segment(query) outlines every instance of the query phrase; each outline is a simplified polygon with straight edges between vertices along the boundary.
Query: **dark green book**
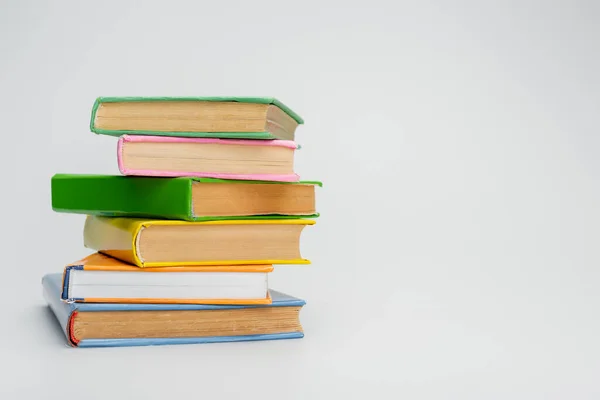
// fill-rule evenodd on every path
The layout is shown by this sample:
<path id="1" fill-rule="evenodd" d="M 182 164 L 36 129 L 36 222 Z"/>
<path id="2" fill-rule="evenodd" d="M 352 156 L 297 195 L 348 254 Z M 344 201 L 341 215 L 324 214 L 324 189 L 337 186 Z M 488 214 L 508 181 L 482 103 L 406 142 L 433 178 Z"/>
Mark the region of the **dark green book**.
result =
<path id="1" fill-rule="evenodd" d="M 190 178 L 138 177 L 128 176 L 55 174 L 51 180 L 52 202 L 52 210 L 59 212 L 103 216 L 128 217 L 136 217 L 198 221 L 226 219 L 282 219 L 315 218 L 319 216 L 315 204 L 315 187 L 323 184 L 314 181 L 310 182 L 305 181 L 290 183 L 275 182 L 224 180 L 208 178 Z"/>
<path id="2" fill-rule="evenodd" d="M 94 104 L 90 124 L 91 132 L 115 136 L 130 135 L 138 135 L 251 139 L 273 139 L 294 140 L 296 127 L 304 122 L 301 117 L 277 99 L 269 97 L 99 97 Z"/>

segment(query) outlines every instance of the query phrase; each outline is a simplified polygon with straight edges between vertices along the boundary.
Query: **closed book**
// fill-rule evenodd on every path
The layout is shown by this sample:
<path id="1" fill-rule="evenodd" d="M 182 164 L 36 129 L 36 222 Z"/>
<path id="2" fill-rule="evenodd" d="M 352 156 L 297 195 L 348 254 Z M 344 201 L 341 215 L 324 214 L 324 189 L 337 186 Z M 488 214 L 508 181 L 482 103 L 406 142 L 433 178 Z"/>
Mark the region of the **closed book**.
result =
<path id="1" fill-rule="evenodd" d="M 192 222 L 185 221 L 91 216 L 87 216 L 84 228 L 84 246 L 110 256 L 141 267 L 211 265 L 297 264 L 310 264 L 309 260 L 302 257 L 300 251 L 300 236 L 306 226 L 315 224 L 315 220 L 305 219 L 273 220 L 227 220 Z"/>
<path id="2" fill-rule="evenodd" d="M 119 170 L 123 175 L 175 177 L 185 176 L 227 179 L 293 182 L 299 181 L 299 177 L 294 171 L 294 154 L 298 146 L 294 141 L 276 140 L 240 140 L 209 138 L 194 138 L 122 135 L 118 141 L 117 158 Z"/>
<path id="3" fill-rule="evenodd" d="M 52 209 L 57 212 L 104 216 L 134 217 L 194 221 L 230 219 L 279 219 L 316 218 L 315 187 L 321 186 L 321 182 L 293 182 L 247 181 L 184 177 L 174 178 L 148 177 L 129 177 L 118 175 L 84 175 L 56 174 L 51 179 Z"/>
<path id="4" fill-rule="evenodd" d="M 91 131 L 100 134 L 119 136 L 124 134 L 183 137 L 200 137 L 254 139 L 275 139 L 294 140 L 296 127 L 304 122 L 300 116 L 277 99 L 270 97 L 99 97 L 93 106 L 90 124 Z"/>
<path id="5" fill-rule="evenodd" d="M 273 269 L 273 265 L 219 266 L 209 266 L 195 267 L 191 266 L 171 267 L 140 268 L 99 253 L 95 253 L 64 267 L 61 299 L 67 302 L 96 303 L 149 303 L 158 304 L 163 303 L 184 304 L 271 304 L 268 288 L 268 275 Z"/>
<path id="6" fill-rule="evenodd" d="M 53 312 L 60 325 L 69 345 L 75 347 L 115 347 L 247 341 L 300 338 L 304 336 L 299 317 L 300 310 L 306 303 L 302 300 L 270 289 L 271 304 L 263 305 L 212 305 L 188 304 L 77 303 L 61 301 L 62 277 L 60 273 L 45 275 L 42 280 L 44 298 Z"/>

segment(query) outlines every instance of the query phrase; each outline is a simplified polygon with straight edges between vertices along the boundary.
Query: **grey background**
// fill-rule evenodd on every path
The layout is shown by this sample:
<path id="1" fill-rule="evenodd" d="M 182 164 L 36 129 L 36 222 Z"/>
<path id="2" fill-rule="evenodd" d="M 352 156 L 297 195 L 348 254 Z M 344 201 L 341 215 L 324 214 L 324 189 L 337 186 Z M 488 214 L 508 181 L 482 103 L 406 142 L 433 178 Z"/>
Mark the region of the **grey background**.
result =
<path id="1" fill-rule="evenodd" d="M 0 122 L 2 129 L 2 255 L 0 391 L 3 398 L 88 399 L 130 398 L 301 399 L 316 398 L 501 399 L 596 399 L 600 397 L 599 294 L 600 193 L 598 151 L 600 5 L 593 1 L 507 1 L 332 2 L 106 1 L 2 1 L 0 11 Z M 89 115 L 95 97 L 124 95 L 261 95 L 278 97 L 306 119 L 296 136 L 303 147 L 297 154 L 296 167 L 303 179 L 321 179 L 326 185 L 317 193 L 321 220 L 303 234 L 302 253 L 314 262 L 311 266 L 280 266 L 270 279 L 273 287 L 308 300 L 301 318 L 307 337 L 294 341 L 116 349 L 69 349 L 41 297 L 41 276 L 90 253 L 82 245 L 83 216 L 52 213 L 50 205 L 50 177 L 55 173 L 118 173 L 115 156 L 116 139 L 89 133 Z"/>

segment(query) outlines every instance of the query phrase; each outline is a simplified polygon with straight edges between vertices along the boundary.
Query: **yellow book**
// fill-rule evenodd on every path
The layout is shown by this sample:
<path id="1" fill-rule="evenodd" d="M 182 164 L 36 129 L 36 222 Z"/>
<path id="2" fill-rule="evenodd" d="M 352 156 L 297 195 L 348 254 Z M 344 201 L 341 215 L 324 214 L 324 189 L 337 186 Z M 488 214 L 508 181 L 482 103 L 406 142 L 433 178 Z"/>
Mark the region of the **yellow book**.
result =
<path id="1" fill-rule="evenodd" d="M 226 220 L 195 222 L 172 220 L 155 220 L 135 218 L 120 218 L 87 216 L 84 229 L 84 246 L 134 265 L 142 267 L 221 265 L 292 264 L 310 264 L 309 260 L 303 258 L 300 253 L 300 236 L 305 226 L 315 224 L 315 220 L 301 219 L 279 220 Z"/>

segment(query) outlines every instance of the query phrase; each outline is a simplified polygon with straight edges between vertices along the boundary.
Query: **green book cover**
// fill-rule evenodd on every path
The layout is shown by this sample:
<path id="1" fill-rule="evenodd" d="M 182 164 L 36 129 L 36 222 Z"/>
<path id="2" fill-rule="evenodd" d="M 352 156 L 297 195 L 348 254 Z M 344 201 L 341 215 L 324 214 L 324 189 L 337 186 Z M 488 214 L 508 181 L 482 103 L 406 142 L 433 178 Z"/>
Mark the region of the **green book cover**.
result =
<path id="1" fill-rule="evenodd" d="M 194 215 L 193 185 L 202 183 L 237 184 L 301 185 L 322 186 L 321 182 L 313 181 L 305 181 L 289 183 L 275 182 L 225 180 L 220 179 L 181 177 L 176 178 L 154 177 L 140 177 L 113 175 L 92 175 L 56 174 L 51 179 L 52 209 L 57 212 L 116 217 L 129 217 L 199 221 L 230 219 L 284 219 L 315 218 L 319 216 L 317 212 L 300 215 L 286 215 L 278 213 L 268 214 L 236 216 L 220 215 L 216 216 Z M 260 190 L 248 191 L 249 203 L 260 201 Z M 226 202 L 228 199 L 216 200 Z"/>
<path id="2" fill-rule="evenodd" d="M 284 139 L 293 140 L 293 137 L 280 137 L 267 130 L 252 132 L 188 132 L 182 131 L 173 132 L 158 130 L 123 130 L 103 129 L 96 127 L 96 115 L 101 104 L 106 103 L 143 102 L 230 102 L 262 104 L 273 105 L 277 107 L 294 120 L 299 125 L 303 124 L 304 120 L 296 113 L 280 101 L 272 97 L 98 97 L 95 102 L 92 109 L 90 124 L 90 128 L 93 133 L 115 136 L 121 136 L 125 134 L 134 135 L 144 135 L 163 136 L 225 138 L 248 139 Z"/>

